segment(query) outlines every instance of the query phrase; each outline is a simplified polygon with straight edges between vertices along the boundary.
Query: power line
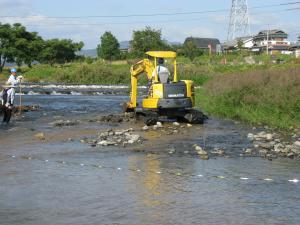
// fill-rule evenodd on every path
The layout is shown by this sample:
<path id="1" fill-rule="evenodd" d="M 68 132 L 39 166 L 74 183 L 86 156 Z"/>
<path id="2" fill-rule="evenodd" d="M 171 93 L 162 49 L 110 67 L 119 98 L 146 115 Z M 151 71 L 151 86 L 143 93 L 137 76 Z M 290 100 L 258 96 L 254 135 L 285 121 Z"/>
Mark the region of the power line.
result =
<path id="1" fill-rule="evenodd" d="M 223 12 L 227 12 L 231 10 L 229 9 L 220 9 L 218 10 L 209 10 L 201 11 L 183 12 L 163 13 L 143 14 L 139 14 L 119 15 L 97 15 L 77 16 L 42 16 L 42 18 L 53 19 L 72 19 L 91 18 L 120 18 L 139 17 L 143 17 L 164 16 L 170 16 L 183 15 L 204 14 L 214 13 Z M 284 3 L 276 4 L 263 5 L 259 6 L 249 7 L 249 9 L 256 9 L 265 8 L 276 7 L 293 5 L 300 4 L 300 0 L 295 2 Z M 38 15 L 34 16 L 0 16 L 0 18 L 35 18 L 40 16 Z"/>
<path id="2" fill-rule="evenodd" d="M 159 20 L 143 21 L 123 22 L 118 22 L 98 23 L 80 23 L 76 22 L 72 23 L 58 23 L 57 21 L 53 22 L 49 21 L 41 21 L 35 22 L 38 24 L 36 24 L 25 22 L 24 25 L 29 26 L 97 26 L 116 25 L 127 25 L 140 24 L 165 23 L 182 22 L 195 21 L 202 20 L 202 18 L 195 18 L 191 19 L 185 19 Z M 269 13 L 275 13 L 273 12 L 280 13 L 285 13 L 288 11 L 286 10 L 273 10 L 271 11 L 262 11 L 254 13 L 250 13 L 250 15 L 257 15 Z"/>

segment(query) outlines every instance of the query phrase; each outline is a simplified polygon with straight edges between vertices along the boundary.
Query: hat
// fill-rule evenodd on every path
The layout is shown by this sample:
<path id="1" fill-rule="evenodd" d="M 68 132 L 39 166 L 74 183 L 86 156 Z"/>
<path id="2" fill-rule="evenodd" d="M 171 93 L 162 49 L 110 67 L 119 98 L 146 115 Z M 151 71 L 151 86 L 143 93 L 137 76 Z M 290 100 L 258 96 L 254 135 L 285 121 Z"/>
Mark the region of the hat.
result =
<path id="1" fill-rule="evenodd" d="M 9 71 L 12 73 L 16 73 L 17 71 L 17 69 L 15 68 L 13 68 Z"/>
<path id="2" fill-rule="evenodd" d="M 164 59 L 163 58 L 159 58 L 158 60 L 158 64 L 163 64 L 164 63 Z"/>

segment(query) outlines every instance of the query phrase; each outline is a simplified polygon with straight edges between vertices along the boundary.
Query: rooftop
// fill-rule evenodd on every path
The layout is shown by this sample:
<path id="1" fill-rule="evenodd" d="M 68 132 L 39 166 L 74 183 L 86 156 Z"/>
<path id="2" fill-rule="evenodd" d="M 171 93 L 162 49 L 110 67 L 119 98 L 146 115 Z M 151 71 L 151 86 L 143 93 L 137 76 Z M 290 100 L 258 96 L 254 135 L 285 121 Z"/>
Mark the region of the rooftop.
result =
<path id="1" fill-rule="evenodd" d="M 254 38 L 255 39 L 265 39 L 268 35 L 271 38 L 287 38 L 288 36 L 288 34 L 282 30 L 276 29 L 272 29 L 274 30 L 263 30 L 258 33 Z"/>
<path id="2" fill-rule="evenodd" d="M 190 37 L 186 38 L 186 39 L 184 43 L 189 42 L 187 41 L 191 41 L 199 48 L 204 49 L 208 49 L 208 46 L 211 45 L 212 51 L 215 52 L 217 48 L 217 45 L 220 45 L 220 41 L 218 39 L 214 38 L 201 38 L 193 37 Z"/>

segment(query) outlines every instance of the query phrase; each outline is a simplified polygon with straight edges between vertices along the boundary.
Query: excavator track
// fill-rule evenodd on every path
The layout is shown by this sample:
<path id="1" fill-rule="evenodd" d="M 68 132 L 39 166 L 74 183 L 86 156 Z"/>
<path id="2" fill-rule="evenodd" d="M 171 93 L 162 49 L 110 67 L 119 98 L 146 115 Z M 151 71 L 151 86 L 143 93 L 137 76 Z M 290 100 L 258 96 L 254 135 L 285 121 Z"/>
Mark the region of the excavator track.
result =
<path id="1" fill-rule="evenodd" d="M 185 115 L 184 114 L 184 118 L 188 123 L 195 124 L 203 124 L 206 119 L 208 119 L 208 117 L 200 111 L 195 109 L 190 109 L 190 111 L 189 109 Z"/>

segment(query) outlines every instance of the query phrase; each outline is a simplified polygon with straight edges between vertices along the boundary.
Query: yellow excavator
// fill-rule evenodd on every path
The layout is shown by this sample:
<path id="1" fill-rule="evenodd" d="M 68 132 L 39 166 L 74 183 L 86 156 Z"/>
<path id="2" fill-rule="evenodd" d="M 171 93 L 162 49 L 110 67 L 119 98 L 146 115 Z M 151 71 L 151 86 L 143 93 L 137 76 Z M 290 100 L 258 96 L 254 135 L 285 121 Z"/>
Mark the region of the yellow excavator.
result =
<path id="1" fill-rule="evenodd" d="M 168 51 L 150 51 L 145 54 L 149 57 L 140 61 L 133 65 L 130 70 L 131 76 L 131 86 L 130 101 L 125 103 L 124 104 L 124 112 L 134 112 L 138 116 L 142 116 L 143 120 L 146 125 L 153 125 L 162 119 L 177 119 L 175 120 L 196 124 L 202 124 L 207 117 L 200 111 L 193 108 L 195 105 L 194 82 L 190 80 L 178 80 L 176 57 L 176 52 Z M 138 103 L 138 76 L 144 73 L 147 75 L 148 83 L 148 92 L 146 97 L 142 99 L 141 103 Z M 161 66 L 165 60 L 171 61 L 173 66 L 173 77 L 166 67 Z"/>

